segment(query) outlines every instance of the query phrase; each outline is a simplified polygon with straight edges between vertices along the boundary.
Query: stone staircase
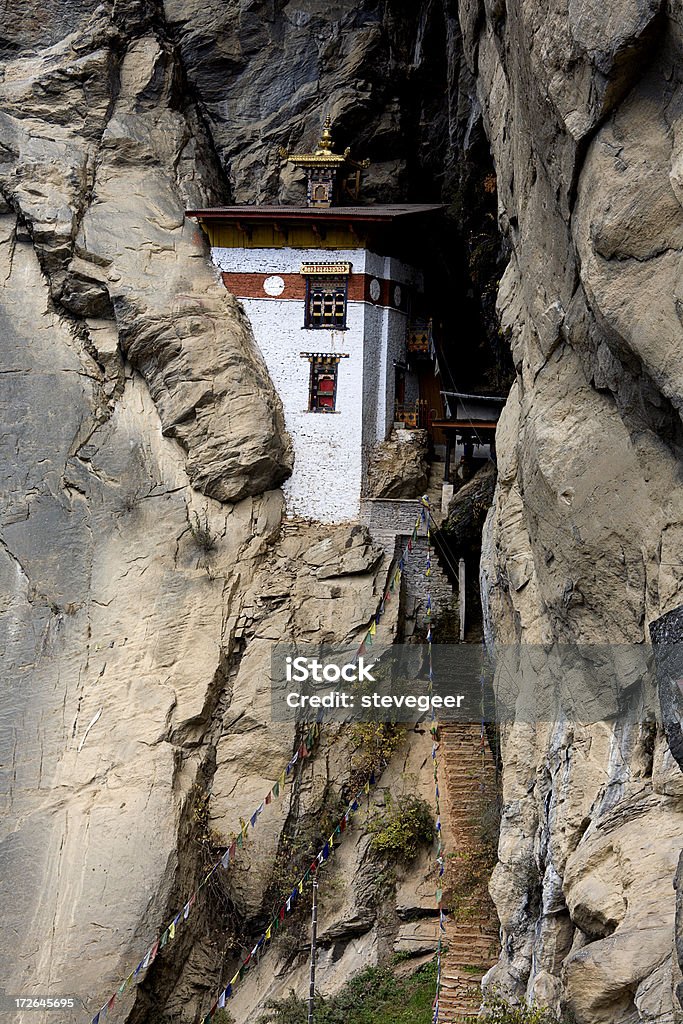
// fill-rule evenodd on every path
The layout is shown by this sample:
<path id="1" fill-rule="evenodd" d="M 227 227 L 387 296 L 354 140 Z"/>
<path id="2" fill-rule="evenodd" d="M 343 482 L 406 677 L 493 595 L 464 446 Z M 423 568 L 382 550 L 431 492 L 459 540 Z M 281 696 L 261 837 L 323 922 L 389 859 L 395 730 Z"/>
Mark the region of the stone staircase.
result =
<path id="1" fill-rule="evenodd" d="M 442 489 L 445 466 L 445 462 L 433 461 L 429 464 L 428 483 L 426 493 L 429 497 L 431 513 L 437 524 L 440 525 L 445 517 L 441 511 L 442 499 Z"/>
<path id="2" fill-rule="evenodd" d="M 498 958 L 500 950 L 498 922 L 486 888 L 486 878 L 477 879 L 469 889 L 462 872 L 467 872 L 468 858 L 481 857 L 482 837 L 482 813 L 496 802 L 496 777 L 494 761 L 486 737 L 483 742 L 479 724 L 452 724 L 440 726 L 440 771 L 444 792 L 443 806 L 445 823 L 447 827 L 446 851 L 457 856 L 449 858 L 445 882 L 446 903 L 450 902 L 443 958 L 439 1024 L 458 1024 L 476 1019 L 482 1002 L 481 983 L 483 976 Z M 463 891 L 458 885 L 459 874 Z"/>

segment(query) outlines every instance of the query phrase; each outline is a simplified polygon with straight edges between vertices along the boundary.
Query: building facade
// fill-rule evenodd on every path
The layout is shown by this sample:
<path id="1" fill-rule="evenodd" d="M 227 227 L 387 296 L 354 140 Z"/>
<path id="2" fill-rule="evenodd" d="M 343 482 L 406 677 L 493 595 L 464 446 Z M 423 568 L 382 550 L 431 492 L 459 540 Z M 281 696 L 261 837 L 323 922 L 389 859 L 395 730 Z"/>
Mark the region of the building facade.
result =
<path id="1" fill-rule="evenodd" d="M 319 145 L 323 152 L 289 158 L 307 168 L 309 180 L 307 207 L 247 206 L 187 211 L 197 218 L 209 237 L 212 257 L 227 289 L 241 301 L 284 409 L 286 426 L 294 446 L 294 470 L 283 486 L 289 514 L 329 523 L 358 519 L 370 449 L 388 436 L 394 422 L 397 403 L 418 402 L 417 381 L 406 354 L 410 319 L 423 309 L 423 279 L 420 270 L 394 253 L 404 250 L 405 235 L 440 210 L 440 206 L 337 206 L 331 204 L 345 179 L 340 174 L 346 158 L 332 155 L 328 124 Z M 323 161 L 334 158 L 334 173 L 327 178 Z M 360 165 L 354 164 L 356 189 Z"/>

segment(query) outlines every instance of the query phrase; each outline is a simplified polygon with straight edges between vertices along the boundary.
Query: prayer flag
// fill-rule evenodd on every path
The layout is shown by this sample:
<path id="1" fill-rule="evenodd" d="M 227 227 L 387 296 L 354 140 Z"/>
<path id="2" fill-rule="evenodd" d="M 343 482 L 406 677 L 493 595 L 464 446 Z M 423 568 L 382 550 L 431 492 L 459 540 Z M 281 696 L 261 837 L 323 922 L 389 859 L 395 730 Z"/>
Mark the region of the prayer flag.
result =
<path id="1" fill-rule="evenodd" d="M 218 1000 L 217 1006 L 220 1010 L 225 1007 L 226 995 L 225 991 L 223 991 L 220 996 Z"/>
<path id="2" fill-rule="evenodd" d="M 272 929 L 270 925 L 266 930 L 265 935 L 265 939 L 266 941 L 270 941 L 272 932 Z"/>
<path id="3" fill-rule="evenodd" d="M 231 850 L 227 849 L 224 854 L 221 860 L 222 868 L 227 869 L 228 868 L 230 859 L 230 851 Z"/>
<path id="4" fill-rule="evenodd" d="M 115 1003 L 116 996 L 115 994 L 110 997 L 110 998 L 107 1004 L 107 1008 L 108 1010 L 113 1008 Z"/>
<path id="5" fill-rule="evenodd" d="M 370 627 L 369 631 L 370 635 L 375 636 L 377 631 L 376 623 L 374 620 L 372 624 Z"/>
<path id="6" fill-rule="evenodd" d="M 279 781 L 276 781 L 273 787 L 272 791 L 274 796 L 277 798 L 279 795 L 280 790 Z"/>
<path id="7" fill-rule="evenodd" d="M 298 886 L 298 890 L 299 894 L 303 894 L 303 890 L 304 884 L 303 879 L 299 882 Z"/>
<path id="8" fill-rule="evenodd" d="M 265 804 L 268 805 L 272 802 L 272 792 L 273 791 L 269 792 L 265 798 Z"/>

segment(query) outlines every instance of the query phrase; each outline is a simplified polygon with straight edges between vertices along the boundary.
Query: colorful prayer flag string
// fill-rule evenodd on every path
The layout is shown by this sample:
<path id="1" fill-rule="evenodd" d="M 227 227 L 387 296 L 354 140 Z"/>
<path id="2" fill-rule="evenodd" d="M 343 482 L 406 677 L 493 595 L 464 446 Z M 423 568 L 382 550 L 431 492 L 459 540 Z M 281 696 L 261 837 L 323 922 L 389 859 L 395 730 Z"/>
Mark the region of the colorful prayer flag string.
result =
<path id="1" fill-rule="evenodd" d="M 372 772 L 369 779 L 348 805 L 344 814 L 305 872 L 274 916 L 270 923 L 244 960 L 226 987 L 222 989 L 218 997 L 202 1020 L 202 1024 L 211 1024 L 217 1010 L 224 1007 L 226 1002 L 234 993 L 235 988 L 243 977 L 249 964 L 259 951 L 265 947 L 285 919 L 287 914 L 291 913 L 308 880 L 330 857 L 335 851 L 334 838 L 344 832 L 353 814 L 359 810 L 362 795 L 367 794 L 376 781 L 376 773 Z"/>
<path id="2" fill-rule="evenodd" d="M 188 919 L 199 895 L 219 867 L 227 869 L 231 861 L 235 859 L 237 850 L 243 847 L 244 840 L 250 828 L 254 829 L 265 806 L 284 792 L 285 781 L 299 761 L 309 757 L 320 732 L 320 725 L 316 722 L 311 728 L 293 756 L 283 770 L 266 797 L 261 802 L 247 822 L 242 821 L 242 826 L 238 835 L 233 839 L 219 861 L 215 863 L 197 888 L 190 896 L 181 909 L 172 919 L 156 940 L 150 946 L 137 966 L 119 986 L 91 1020 L 91 1024 L 100 1024 L 119 998 L 125 993 L 152 964 L 161 950 L 174 940 L 178 929 Z"/>
<path id="3" fill-rule="evenodd" d="M 238 849 L 242 849 L 249 828 L 254 829 L 263 810 L 283 793 L 286 780 L 298 762 L 310 756 L 314 745 L 319 735 L 323 716 L 321 712 L 308 734 L 269 791 L 247 821 L 243 821 L 240 832 L 233 839 L 221 858 L 211 869 L 183 906 L 182 910 L 176 914 L 145 954 L 138 964 L 91 1020 L 91 1024 L 101 1024 L 109 1010 L 113 1008 L 116 1000 L 124 994 L 152 964 L 160 952 L 175 938 L 177 929 L 187 920 L 199 894 L 205 887 L 219 867 L 227 869 L 236 856 Z M 357 658 L 373 644 L 381 618 L 401 578 L 406 562 L 406 556 L 413 549 L 410 540 L 403 552 L 393 573 L 389 585 L 385 588 L 369 628 L 356 653 Z M 418 516 L 412 536 L 416 537 L 422 519 Z M 345 823 L 339 831 L 344 831 Z M 358 809 L 357 803 L 353 811 Z"/>

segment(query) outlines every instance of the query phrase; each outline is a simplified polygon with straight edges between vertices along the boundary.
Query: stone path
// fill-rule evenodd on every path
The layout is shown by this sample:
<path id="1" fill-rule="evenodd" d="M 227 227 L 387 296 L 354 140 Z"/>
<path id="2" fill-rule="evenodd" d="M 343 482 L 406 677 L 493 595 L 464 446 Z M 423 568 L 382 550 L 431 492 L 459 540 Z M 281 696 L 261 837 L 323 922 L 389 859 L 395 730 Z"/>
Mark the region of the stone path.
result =
<path id="1" fill-rule="evenodd" d="M 450 858 L 446 876 L 445 896 L 455 887 L 456 898 L 447 922 L 445 944 L 447 948 L 442 961 L 442 984 L 440 1000 L 439 1024 L 459 1024 L 476 1019 L 482 1001 L 481 981 L 485 973 L 496 961 L 500 952 L 498 922 L 484 882 L 474 886 L 474 890 L 461 895 L 458 886 L 458 875 L 471 857 L 480 856 L 482 841 L 482 812 L 496 800 L 496 782 L 494 760 L 486 738 L 482 749 L 480 725 L 476 724 L 453 724 L 440 727 L 440 745 L 441 776 L 444 793 L 445 823 L 452 841 L 455 858 Z"/>

